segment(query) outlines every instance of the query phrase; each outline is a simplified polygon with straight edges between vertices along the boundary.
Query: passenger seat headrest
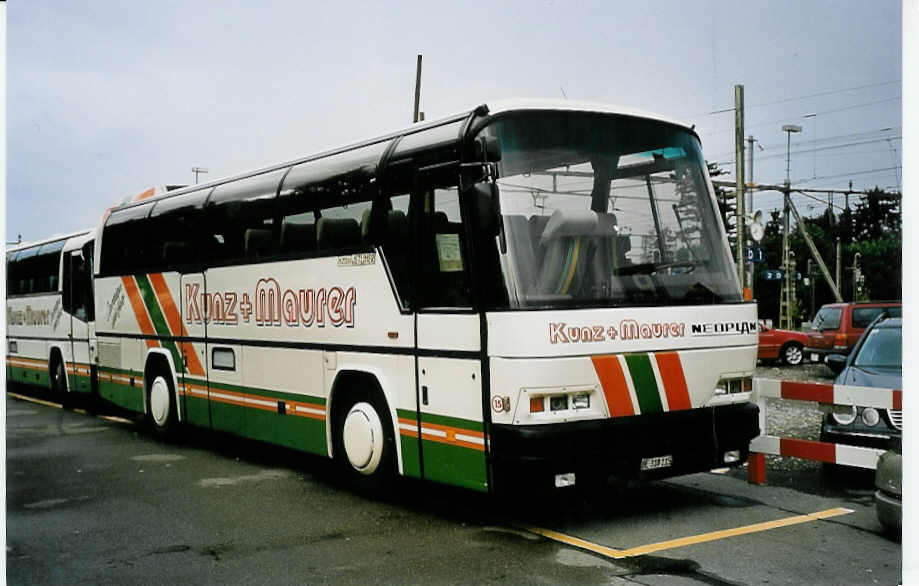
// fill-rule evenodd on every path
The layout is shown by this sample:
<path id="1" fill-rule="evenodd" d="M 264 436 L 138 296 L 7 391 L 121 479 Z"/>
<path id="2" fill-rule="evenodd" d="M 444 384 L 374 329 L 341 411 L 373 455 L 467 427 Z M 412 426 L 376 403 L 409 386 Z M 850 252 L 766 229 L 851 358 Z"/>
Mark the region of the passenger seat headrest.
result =
<path id="1" fill-rule="evenodd" d="M 598 223 L 597 214 L 590 210 L 565 210 L 557 209 L 550 218 L 544 230 L 539 244 L 544 244 L 551 240 L 568 236 L 579 236 L 590 235 L 594 233 Z"/>
<path id="2" fill-rule="evenodd" d="M 317 224 L 317 241 L 320 249 L 341 248 L 359 246 L 361 243 L 361 229 L 356 219 L 350 218 L 335 218 L 321 217 Z"/>

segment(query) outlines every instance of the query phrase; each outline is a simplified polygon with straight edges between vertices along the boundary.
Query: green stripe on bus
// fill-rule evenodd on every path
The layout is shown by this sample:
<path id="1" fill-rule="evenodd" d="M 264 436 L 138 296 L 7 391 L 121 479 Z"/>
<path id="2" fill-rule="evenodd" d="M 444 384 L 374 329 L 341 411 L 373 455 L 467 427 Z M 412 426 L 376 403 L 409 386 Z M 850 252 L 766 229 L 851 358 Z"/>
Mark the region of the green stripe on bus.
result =
<path id="1" fill-rule="evenodd" d="M 458 428 L 473 431 L 481 432 L 483 429 L 483 422 L 477 421 L 427 413 L 422 413 L 421 418 L 423 423 L 428 423 Z M 413 413 L 410 417 L 414 419 L 415 415 Z"/>
<path id="2" fill-rule="evenodd" d="M 488 490 L 485 453 L 456 446 L 425 440 L 423 444 L 424 475 L 425 479 L 471 489 L 484 492 Z"/>
<path id="3" fill-rule="evenodd" d="M 142 274 L 135 276 L 139 291 L 146 307 L 152 323 L 158 335 L 164 337 L 170 337 L 174 335 L 169 329 L 167 321 L 160 308 L 156 294 L 146 274 Z M 172 355 L 175 367 L 177 372 L 184 372 L 184 364 L 179 351 L 175 342 L 167 340 L 159 339 L 160 342 Z"/>
<path id="4" fill-rule="evenodd" d="M 99 373 L 103 373 L 120 374 L 132 376 L 141 376 L 141 371 L 104 366 L 100 366 L 98 369 Z"/>
<path id="5" fill-rule="evenodd" d="M 626 354 L 625 358 L 638 400 L 640 409 L 642 414 L 661 412 L 663 408 L 658 389 L 648 354 Z"/>

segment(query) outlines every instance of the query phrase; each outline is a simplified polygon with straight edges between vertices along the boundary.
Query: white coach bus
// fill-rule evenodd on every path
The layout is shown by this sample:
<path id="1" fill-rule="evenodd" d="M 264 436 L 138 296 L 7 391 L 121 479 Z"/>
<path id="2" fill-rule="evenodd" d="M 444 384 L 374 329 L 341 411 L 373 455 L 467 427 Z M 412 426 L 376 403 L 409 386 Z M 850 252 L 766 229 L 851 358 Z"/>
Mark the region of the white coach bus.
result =
<path id="1" fill-rule="evenodd" d="M 37 243 L 14 246 L 7 251 L 7 288 L 6 311 L 7 341 L 7 380 L 48 387 L 55 391 L 62 402 L 69 403 L 70 393 L 91 393 L 93 389 L 93 367 L 91 363 L 94 311 L 92 280 L 92 262 L 94 230 L 85 230 L 73 234 L 51 238 Z"/>
<path id="2" fill-rule="evenodd" d="M 147 414 L 153 428 L 166 436 L 180 424 L 202 426 L 334 458 L 353 477 L 372 486 L 398 474 L 485 491 L 503 490 L 525 477 L 529 487 L 561 487 L 609 476 L 656 478 L 740 463 L 758 429 L 757 409 L 749 400 L 757 346 L 756 305 L 743 300 L 696 133 L 685 125 L 645 113 L 593 104 L 527 101 L 494 103 L 375 139 L 227 179 L 172 191 L 115 207 L 99 229 L 95 270 L 99 394 L 116 405 Z"/>

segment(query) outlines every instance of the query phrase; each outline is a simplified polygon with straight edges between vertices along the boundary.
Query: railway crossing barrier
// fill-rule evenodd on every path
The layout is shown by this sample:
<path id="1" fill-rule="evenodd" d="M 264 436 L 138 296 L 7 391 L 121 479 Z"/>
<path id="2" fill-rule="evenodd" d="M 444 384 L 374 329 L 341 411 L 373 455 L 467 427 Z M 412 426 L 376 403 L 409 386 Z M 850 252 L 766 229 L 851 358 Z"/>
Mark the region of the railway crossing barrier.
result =
<path id="1" fill-rule="evenodd" d="M 759 414 L 761 435 L 751 440 L 748 464 L 748 483 L 765 484 L 765 455 L 778 455 L 870 469 L 876 468 L 878 458 L 886 450 L 792 438 L 788 438 L 766 435 L 766 398 L 773 398 L 817 402 L 826 409 L 836 405 L 868 407 L 902 410 L 902 391 L 898 389 L 887 389 L 808 382 L 753 379 L 753 399 L 759 407 Z"/>

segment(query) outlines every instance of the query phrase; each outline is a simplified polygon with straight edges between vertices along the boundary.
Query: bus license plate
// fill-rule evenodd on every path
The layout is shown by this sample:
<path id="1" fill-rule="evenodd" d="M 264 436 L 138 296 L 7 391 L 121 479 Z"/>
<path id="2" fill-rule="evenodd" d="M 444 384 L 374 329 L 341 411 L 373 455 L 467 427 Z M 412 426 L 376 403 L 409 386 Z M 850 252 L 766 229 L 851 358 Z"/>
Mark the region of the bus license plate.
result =
<path id="1" fill-rule="evenodd" d="M 818 354 L 814 353 L 812 353 L 811 356 L 811 361 L 814 362 L 820 362 L 820 357 Z"/>
<path id="2" fill-rule="evenodd" d="M 640 467 L 642 471 L 646 471 L 671 467 L 673 459 L 672 454 L 663 456 L 647 458 L 643 458 L 641 461 Z"/>

